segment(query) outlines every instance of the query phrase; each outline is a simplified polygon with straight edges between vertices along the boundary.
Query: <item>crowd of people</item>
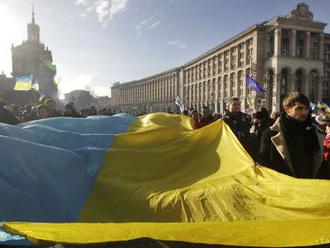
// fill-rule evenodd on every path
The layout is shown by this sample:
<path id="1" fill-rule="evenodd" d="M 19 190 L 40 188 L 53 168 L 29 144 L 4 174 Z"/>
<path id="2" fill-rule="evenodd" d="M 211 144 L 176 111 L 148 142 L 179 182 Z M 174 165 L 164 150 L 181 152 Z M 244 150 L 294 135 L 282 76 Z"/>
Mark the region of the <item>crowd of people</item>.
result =
<path id="1" fill-rule="evenodd" d="M 304 94 L 297 92 L 291 92 L 283 101 L 283 113 L 275 112 L 270 115 L 267 109 L 263 108 L 251 115 L 241 112 L 240 106 L 240 102 L 238 98 L 232 98 L 229 103 L 227 110 L 223 115 L 211 113 L 208 107 L 203 107 L 200 113 L 193 109 L 189 109 L 187 113 L 194 121 L 195 128 L 201 128 L 211 123 L 220 118 L 222 118 L 229 127 L 246 150 L 256 162 L 260 164 L 285 174 L 299 178 L 323 178 L 330 179 L 330 113 L 325 110 L 320 109 L 316 112 L 311 111 L 310 101 Z"/>
<path id="2" fill-rule="evenodd" d="M 241 111 L 241 104 L 239 98 L 232 98 L 229 102 L 227 109 L 223 114 L 213 113 L 206 105 L 202 108 L 200 113 L 192 107 L 183 113 L 190 116 L 196 129 L 201 128 L 219 119 L 223 119 L 248 153 L 258 163 L 285 174 L 300 178 L 326 178 L 330 179 L 330 113 L 325 110 L 317 112 L 312 111 L 310 105 L 310 101 L 304 94 L 297 92 L 291 92 L 283 101 L 283 112 L 274 112 L 270 115 L 267 109 L 263 108 L 251 115 Z M 68 117 L 81 118 L 93 115 L 113 115 L 112 110 L 104 108 L 98 111 L 95 106 L 77 111 L 75 104 L 71 102 L 67 104 L 60 111 L 56 102 L 50 98 L 46 98 L 36 105 L 30 106 L 7 105 L 0 100 L 0 122 L 14 125 L 20 123 L 44 118 L 57 117 L 63 116 Z"/>
<path id="3" fill-rule="evenodd" d="M 9 124 L 14 125 L 19 123 L 24 122 L 47 118 L 54 117 L 58 117 L 62 116 L 67 117 L 82 118 L 94 115 L 106 115 L 110 116 L 113 115 L 113 110 L 105 108 L 97 110 L 95 106 L 92 106 L 88 108 L 82 109 L 79 112 L 73 102 L 68 103 L 61 108 L 59 106 L 53 99 L 49 98 L 43 98 L 38 104 L 32 105 L 18 105 L 12 104 L 8 105 L 0 100 L 0 122 Z"/>

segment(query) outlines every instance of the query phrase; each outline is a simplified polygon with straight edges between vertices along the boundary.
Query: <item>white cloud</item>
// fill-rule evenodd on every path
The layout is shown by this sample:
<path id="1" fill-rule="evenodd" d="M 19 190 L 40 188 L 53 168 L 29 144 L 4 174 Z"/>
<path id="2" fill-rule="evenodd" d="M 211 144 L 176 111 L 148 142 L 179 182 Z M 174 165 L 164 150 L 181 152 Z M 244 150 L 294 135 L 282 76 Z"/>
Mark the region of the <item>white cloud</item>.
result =
<path id="1" fill-rule="evenodd" d="M 182 41 L 176 40 L 172 40 L 165 43 L 170 46 L 174 46 L 181 49 L 186 49 L 187 47 L 186 43 Z"/>
<path id="2" fill-rule="evenodd" d="M 85 8 L 86 14 L 91 12 L 95 12 L 98 17 L 98 21 L 102 24 L 103 27 L 106 27 L 111 20 L 118 14 L 125 11 L 127 8 L 128 4 L 130 0 L 76 0 L 76 5 L 81 6 Z M 84 15 L 82 16 L 80 14 L 80 17 L 85 17 Z"/>
<path id="3" fill-rule="evenodd" d="M 154 22 L 156 23 L 151 24 L 148 28 L 148 29 L 152 29 L 159 25 L 161 22 L 159 21 Z"/>
<path id="4" fill-rule="evenodd" d="M 90 2 L 89 0 L 78 0 L 74 3 L 77 5 L 87 6 Z"/>
<path id="5" fill-rule="evenodd" d="M 120 12 L 125 10 L 129 1 L 130 0 L 112 0 L 111 9 L 111 15 L 114 15 Z"/>
<path id="6" fill-rule="evenodd" d="M 154 28 L 160 24 L 162 22 L 159 20 L 163 11 L 169 7 L 175 0 L 167 0 L 167 2 L 160 7 L 159 7 L 155 9 L 150 17 L 141 21 L 138 25 L 135 26 L 136 31 L 137 35 L 137 38 L 140 38 L 145 30 L 150 30 Z M 142 11 L 137 8 L 136 9 L 138 11 Z"/>
<path id="7" fill-rule="evenodd" d="M 103 25 L 107 25 L 107 23 L 110 19 L 111 18 L 110 5 L 109 1 L 105 0 L 99 0 L 95 2 L 95 7 L 96 14 L 98 15 L 99 23 L 100 21 Z"/>
<path id="8" fill-rule="evenodd" d="M 137 30 L 137 35 L 138 37 L 142 35 L 143 31 L 144 28 L 145 30 L 146 25 L 154 19 L 153 15 L 152 17 L 149 18 L 141 21 L 139 24 L 135 26 L 136 32 Z"/>

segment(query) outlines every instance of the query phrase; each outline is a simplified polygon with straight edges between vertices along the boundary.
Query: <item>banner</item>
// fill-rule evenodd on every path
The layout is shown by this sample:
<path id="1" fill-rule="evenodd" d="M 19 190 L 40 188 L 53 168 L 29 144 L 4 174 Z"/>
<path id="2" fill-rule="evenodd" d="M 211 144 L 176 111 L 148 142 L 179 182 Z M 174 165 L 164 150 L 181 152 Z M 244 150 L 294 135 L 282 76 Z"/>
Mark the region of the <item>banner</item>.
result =
<path id="1" fill-rule="evenodd" d="M 33 75 L 29 75 L 27 76 L 21 76 L 16 78 L 16 83 L 14 87 L 14 90 L 17 91 L 28 91 L 32 89 L 32 87 Z"/>

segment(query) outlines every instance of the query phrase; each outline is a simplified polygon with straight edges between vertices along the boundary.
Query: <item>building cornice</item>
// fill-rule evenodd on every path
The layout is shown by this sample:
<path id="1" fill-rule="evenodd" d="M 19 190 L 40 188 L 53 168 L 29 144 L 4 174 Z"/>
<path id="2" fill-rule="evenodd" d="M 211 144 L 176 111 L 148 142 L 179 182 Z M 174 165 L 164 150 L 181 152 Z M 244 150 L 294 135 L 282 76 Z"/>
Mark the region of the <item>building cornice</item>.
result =
<path id="1" fill-rule="evenodd" d="M 182 67 L 186 67 L 197 62 L 198 61 L 203 59 L 213 53 L 224 48 L 225 47 L 239 39 L 251 33 L 261 27 L 264 27 L 265 22 L 258 24 L 252 26 L 245 30 L 241 32 L 229 39 L 225 41 L 219 45 L 208 51 L 204 53 L 192 60 L 183 65 Z"/>
<path id="2" fill-rule="evenodd" d="M 136 80 L 131 81 L 122 83 L 118 85 L 111 87 L 113 89 L 124 87 L 127 87 L 132 85 L 133 84 L 143 83 L 144 82 L 153 79 L 163 76 L 167 74 L 175 73 L 180 71 L 181 67 L 175 67 L 177 68 L 170 69 L 166 71 L 150 76 L 147 77 L 142 79 Z"/>

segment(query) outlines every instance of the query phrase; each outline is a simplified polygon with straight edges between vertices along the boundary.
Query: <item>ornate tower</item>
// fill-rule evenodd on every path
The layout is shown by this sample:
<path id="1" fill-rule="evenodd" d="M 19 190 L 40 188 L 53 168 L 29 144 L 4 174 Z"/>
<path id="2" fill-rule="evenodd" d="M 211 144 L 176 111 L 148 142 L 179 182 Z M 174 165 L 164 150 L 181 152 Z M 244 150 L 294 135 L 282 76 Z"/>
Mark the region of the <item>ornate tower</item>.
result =
<path id="1" fill-rule="evenodd" d="M 33 42 L 40 43 L 40 27 L 35 22 L 35 18 L 34 5 L 33 3 L 32 12 L 32 21 L 27 26 L 28 37 L 28 41 Z"/>
<path id="2" fill-rule="evenodd" d="M 27 26 L 27 40 L 22 43 L 22 44 L 12 48 L 12 75 L 15 77 L 23 76 L 32 75 L 34 76 L 34 80 L 38 81 L 40 90 L 41 93 L 53 98 L 56 99 L 58 98 L 58 91 L 57 86 L 54 82 L 54 78 L 56 74 L 56 66 L 51 63 L 53 63 L 52 54 L 50 50 L 45 45 L 40 42 L 40 27 L 36 24 L 34 6 L 32 8 L 32 18 L 31 22 Z"/>

